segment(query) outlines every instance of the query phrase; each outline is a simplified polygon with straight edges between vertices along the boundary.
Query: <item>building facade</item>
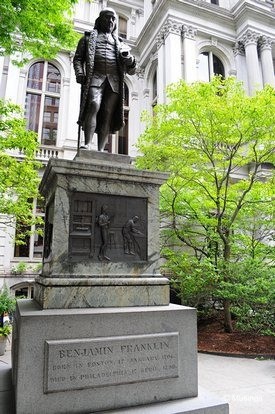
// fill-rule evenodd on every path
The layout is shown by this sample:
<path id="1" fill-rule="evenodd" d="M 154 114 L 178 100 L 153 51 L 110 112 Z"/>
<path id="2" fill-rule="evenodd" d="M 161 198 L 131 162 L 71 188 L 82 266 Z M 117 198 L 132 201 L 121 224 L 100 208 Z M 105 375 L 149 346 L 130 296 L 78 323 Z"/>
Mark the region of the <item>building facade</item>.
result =
<path id="1" fill-rule="evenodd" d="M 125 127 L 115 135 L 110 135 L 106 150 L 115 153 L 127 154 L 133 157 L 137 154 L 135 144 L 144 127 L 141 117 L 143 111 L 152 111 L 155 103 L 165 103 L 167 85 L 182 79 L 189 83 L 200 80 L 207 81 L 215 74 L 220 74 L 225 77 L 233 76 L 242 81 L 248 94 L 269 84 L 275 87 L 275 0 L 132 0 L 128 1 L 88 0 L 80 0 L 75 7 L 74 22 L 75 30 L 81 33 L 91 29 L 101 9 L 111 7 L 116 10 L 119 20 L 119 34 L 128 43 L 137 59 L 137 71 L 135 75 L 125 79 Z M 77 149 L 78 129 L 77 122 L 80 98 L 80 88 L 76 82 L 72 63 L 74 55 L 73 51 L 62 51 L 51 61 L 30 58 L 27 64 L 22 67 L 15 66 L 10 56 L 0 57 L 0 97 L 18 104 L 24 109 L 28 127 L 38 133 L 40 148 L 36 156 L 45 166 L 50 157 L 73 159 Z M 30 295 L 34 276 L 41 266 L 43 238 L 34 234 L 27 241 L 26 245 L 14 247 L 13 240 L 15 229 L 8 226 L 3 216 L 0 221 L 0 287 L 5 282 L 12 289 L 20 294 Z M 34 200 L 34 210 L 40 217 L 44 215 L 43 206 Z M 96 141 L 93 148 L 97 148 Z"/>

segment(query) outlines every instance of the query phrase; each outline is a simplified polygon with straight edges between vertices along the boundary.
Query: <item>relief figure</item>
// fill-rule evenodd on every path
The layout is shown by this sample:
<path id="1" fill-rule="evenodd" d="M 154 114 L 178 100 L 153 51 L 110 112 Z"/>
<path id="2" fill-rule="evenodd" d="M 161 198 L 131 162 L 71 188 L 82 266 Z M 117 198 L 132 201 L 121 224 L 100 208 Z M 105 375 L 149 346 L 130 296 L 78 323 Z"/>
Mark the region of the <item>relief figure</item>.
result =
<path id="1" fill-rule="evenodd" d="M 122 232 L 124 244 L 124 253 L 127 254 L 132 255 L 136 255 L 136 254 L 140 255 L 140 247 L 138 242 L 136 238 L 137 235 L 142 236 L 143 236 L 143 234 L 138 228 L 138 226 L 139 216 L 136 215 L 131 218 L 127 220 L 122 229 Z"/>

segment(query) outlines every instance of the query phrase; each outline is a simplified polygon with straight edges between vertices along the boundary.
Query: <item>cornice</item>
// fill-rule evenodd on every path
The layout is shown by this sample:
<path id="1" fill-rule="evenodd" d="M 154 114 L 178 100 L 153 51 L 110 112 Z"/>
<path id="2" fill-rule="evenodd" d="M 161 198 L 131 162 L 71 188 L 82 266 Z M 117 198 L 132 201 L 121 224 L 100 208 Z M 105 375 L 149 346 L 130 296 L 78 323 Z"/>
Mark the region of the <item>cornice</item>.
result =
<path id="1" fill-rule="evenodd" d="M 196 34 L 189 31 L 188 27 L 194 27 L 198 35 L 202 35 L 213 36 L 219 39 L 223 39 L 232 45 L 243 36 L 247 29 L 258 31 L 261 36 L 265 35 L 275 39 L 275 13 L 270 13 L 271 7 L 263 1 L 253 0 L 241 0 L 230 10 L 225 9 L 202 0 L 158 0 L 136 41 L 136 45 L 143 65 L 148 61 L 148 55 L 156 50 L 165 40 L 167 34 L 166 30 L 173 30 L 178 31 L 180 27 L 174 27 L 172 22 L 169 27 L 164 27 L 168 19 L 174 20 L 178 25 L 183 27 L 183 36 L 191 38 Z M 215 25 L 210 24 L 215 21 Z M 274 28 L 274 37 L 273 34 L 273 26 Z"/>
<path id="2" fill-rule="evenodd" d="M 239 14 L 243 12 L 243 10 L 248 10 L 255 11 L 258 13 L 264 13 L 270 15 L 270 10 L 272 10 L 272 6 L 266 2 L 265 2 L 261 0 L 239 0 L 230 10 L 234 17 L 237 18 Z M 273 13 L 273 14 L 275 18 L 275 13 Z"/>
<path id="3" fill-rule="evenodd" d="M 232 15 L 236 24 L 237 35 L 241 35 L 242 31 L 238 33 L 238 27 L 247 22 L 250 21 L 250 25 L 253 24 L 253 26 L 257 27 L 257 30 L 261 30 L 268 33 L 273 32 L 275 38 L 275 9 L 273 8 L 267 3 L 263 1 L 251 0 L 240 0 L 232 9 Z M 241 31 L 246 30 L 245 28 Z"/>
<path id="4" fill-rule="evenodd" d="M 186 15 L 191 16 L 199 15 L 203 18 L 199 20 L 207 20 L 219 19 L 221 22 L 226 21 L 229 26 L 234 27 L 233 17 L 229 10 L 217 6 L 202 0 L 159 0 L 152 11 L 137 39 L 138 49 L 142 43 L 145 36 L 148 32 L 150 39 L 155 38 L 156 34 L 153 34 L 154 28 L 158 27 L 160 22 L 166 19 L 168 15 L 172 16 L 176 18 L 179 10 L 186 11 Z M 182 20 L 182 25 L 189 25 L 187 18 L 184 23 Z M 196 23 L 190 20 L 190 25 L 196 26 Z"/>

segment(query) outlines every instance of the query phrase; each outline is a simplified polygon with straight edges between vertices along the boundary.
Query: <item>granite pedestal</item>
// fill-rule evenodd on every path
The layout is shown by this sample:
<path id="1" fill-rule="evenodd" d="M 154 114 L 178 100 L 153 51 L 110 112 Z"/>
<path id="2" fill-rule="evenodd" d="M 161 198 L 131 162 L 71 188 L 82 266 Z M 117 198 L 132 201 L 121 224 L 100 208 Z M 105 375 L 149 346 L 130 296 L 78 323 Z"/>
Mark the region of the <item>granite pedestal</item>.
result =
<path id="1" fill-rule="evenodd" d="M 228 405 L 198 396 L 197 381 L 196 310 L 191 308 L 169 304 L 169 281 L 159 274 L 159 186 L 168 178 L 166 174 L 135 170 L 128 157 L 80 151 L 74 161 L 50 160 L 40 186 L 40 190 L 46 201 L 45 236 L 42 274 L 35 280 L 34 299 L 18 301 L 13 332 L 13 381 L 16 405 L 16 414 L 80 414 L 101 412 L 158 413 L 228 414 Z"/>
<path id="2" fill-rule="evenodd" d="M 61 308 L 164 305 L 169 304 L 169 292 L 168 281 L 159 275 L 159 186 L 167 179 L 167 174 L 137 170 L 130 163 L 130 157 L 114 156 L 102 153 L 81 151 L 74 161 L 51 159 L 47 167 L 39 189 L 46 200 L 45 244 L 42 275 L 36 280 L 34 298 L 43 308 Z M 110 222 L 108 230 L 106 252 L 107 259 L 99 260 L 101 248 L 101 238 L 99 222 L 100 213 L 103 206 L 107 208 Z M 127 251 L 127 240 L 123 235 L 125 222 L 134 216 L 139 216 L 139 226 L 135 233 L 133 252 Z"/>
<path id="3" fill-rule="evenodd" d="M 18 304 L 15 320 L 13 347 L 13 375 L 17 399 L 16 414 L 83 413 L 91 413 L 100 411 L 197 396 L 196 314 L 195 310 L 177 305 L 141 307 L 130 307 L 91 309 L 41 310 L 32 300 L 21 300 Z"/>

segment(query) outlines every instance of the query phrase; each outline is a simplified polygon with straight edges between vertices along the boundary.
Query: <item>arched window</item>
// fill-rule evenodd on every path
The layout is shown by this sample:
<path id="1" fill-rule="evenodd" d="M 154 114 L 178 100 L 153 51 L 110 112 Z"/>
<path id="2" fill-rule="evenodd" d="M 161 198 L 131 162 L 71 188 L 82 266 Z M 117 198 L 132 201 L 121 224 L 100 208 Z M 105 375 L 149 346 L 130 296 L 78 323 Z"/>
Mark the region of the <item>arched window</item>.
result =
<path id="1" fill-rule="evenodd" d="M 17 283 L 17 284 L 11 287 L 11 292 L 13 292 L 15 296 L 16 297 L 20 297 L 20 298 L 24 297 L 29 299 L 33 298 L 33 292 L 34 286 L 33 288 L 34 282 L 30 281 L 26 281 L 26 282 Z"/>
<path id="2" fill-rule="evenodd" d="M 27 128 L 38 133 L 39 138 L 42 145 L 56 146 L 58 122 L 60 98 L 61 74 L 57 67 L 50 63 L 45 61 L 41 61 L 33 64 L 30 68 L 28 73 L 26 99 L 25 104 L 25 116 L 27 120 Z"/>
<path id="3" fill-rule="evenodd" d="M 208 82 L 214 75 L 220 75 L 225 78 L 225 72 L 223 64 L 219 58 L 211 52 L 204 52 L 199 55 L 198 77 L 199 80 Z"/>
<path id="4" fill-rule="evenodd" d="M 127 19 L 121 16 L 118 16 L 118 31 L 119 37 L 126 39 L 127 37 Z"/>

